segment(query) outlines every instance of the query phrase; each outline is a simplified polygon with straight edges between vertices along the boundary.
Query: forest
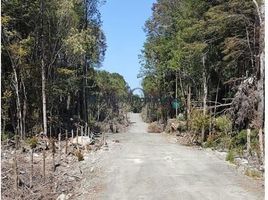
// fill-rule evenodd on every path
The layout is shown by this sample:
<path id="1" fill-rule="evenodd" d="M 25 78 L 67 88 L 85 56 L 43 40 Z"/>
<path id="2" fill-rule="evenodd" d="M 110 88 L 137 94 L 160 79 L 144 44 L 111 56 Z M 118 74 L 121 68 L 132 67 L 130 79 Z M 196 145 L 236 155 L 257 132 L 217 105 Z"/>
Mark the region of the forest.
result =
<path id="1" fill-rule="evenodd" d="M 106 0 L 2 0 L 1 25 L 1 186 L 1 199 L 88 199 L 100 195 L 100 199 L 157 199 L 181 197 L 191 199 L 199 199 L 207 196 L 211 199 L 237 199 L 242 193 L 246 199 L 253 199 L 263 195 L 264 153 L 264 56 L 264 0 L 155 0 L 150 11 L 150 17 L 144 23 L 145 40 L 137 59 L 140 63 L 138 76 L 142 85 L 132 89 L 120 72 L 108 72 L 103 69 L 105 55 L 108 47 L 102 19 L 101 6 L 105 5 Z M 237 166 L 244 175 L 239 176 L 229 164 Z M 255 179 L 246 184 L 245 174 Z M 223 162 L 216 155 L 224 156 Z M 137 7 L 146 5 L 141 1 Z M 126 38 L 138 37 L 134 34 Z M 129 66 L 121 66 L 124 71 Z M 110 17 L 114 18 L 114 9 Z M 110 184 L 115 181 L 121 184 Z M 128 21 L 134 26 L 134 21 Z"/>
<path id="2" fill-rule="evenodd" d="M 173 117 L 185 122 L 182 130 L 199 137 L 198 141 L 206 146 L 213 147 L 222 146 L 229 151 L 231 157 L 238 152 L 243 153 L 246 148 L 247 139 L 249 134 L 260 164 L 264 158 L 264 135 L 263 131 L 264 121 L 264 2 L 255 0 L 173 0 L 159 0 L 153 5 L 152 16 L 145 22 L 146 41 L 140 57 L 141 67 L 139 77 L 143 78 L 142 86 L 149 100 L 143 111 L 143 118 L 149 122 L 158 121 L 166 126 Z M 174 102 L 178 104 L 177 108 L 171 107 Z"/>
<path id="3" fill-rule="evenodd" d="M 2 1 L 2 35 L 1 39 L 2 45 L 2 86 L 1 90 L 2 116 L 2 140 L 17 135 L 22 139 L 42 132 L 46 135 L 57 136 L 61 129 L 68 129 L 87 124 L 91 126 L 101 121 L 107 122 L 121 115 L 126 103 L 124 99 L 128 96 L 129 88 L 125 80 L 120 74 L 107 72 L 100 70 L 106 49 L 106 40 L 102 28 L 101 16 L 98 7 L 105 2 L 97 0 L 87 1 L 74 0 L 76 1 L 56 0 L 45 1 L 41 0 L 32 0 L 22 1 L 13 0 L 9 1 Z"/>
<path id="4" fill-rule="evenodd" d="M 131 108 L 128 99 L 132 94 L 128 85 L 123 76 L 117 73 L 111 73 L 101 69 L 107 47 L 105 34 L 102 29 L 101 13 L 98 8 L 106 2 L 99 0 L 28 0 L 24 1 L 12 0 L 3 0 L 2 4 L 1 23 L 2 30 L 1 41 L 1 80 L 1 150 L 2 188 L 1 197 L 5 199 L 48 199 L 49 195 L 52 199 L 56 199 L 64 188 L 71 191 L 78 180 L 69 180 L 71 176 L 64 176 L 68 170 L 66 163 L 74 165 L 79 161 L 83 161 L 86 152 L 99 150 L 101 146 L 105 145 L 104 135 L 100 136 L 103 132 L 118 132 L 124 130 L 129 124 L 126 113 Z M 61 185 L 56 190 L 51 189 L 53 184 Z M 64 149 L 65 159 L 62 155 Z"/>

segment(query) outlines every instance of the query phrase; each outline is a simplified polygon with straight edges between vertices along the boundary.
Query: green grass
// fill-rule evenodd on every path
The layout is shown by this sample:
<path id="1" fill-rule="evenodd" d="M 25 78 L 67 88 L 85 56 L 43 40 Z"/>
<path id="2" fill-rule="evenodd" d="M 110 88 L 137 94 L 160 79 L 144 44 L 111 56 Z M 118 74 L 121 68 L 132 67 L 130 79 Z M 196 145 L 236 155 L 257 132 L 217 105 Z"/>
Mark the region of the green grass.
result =
<path id="1" fill-rule="evenodd" d="M 234 157 L 235 159 L 234 151 L 233 150 L 229 150 L 226 157 L 226 161 L 228 161 L 232 163 L 234 163 Z"/>

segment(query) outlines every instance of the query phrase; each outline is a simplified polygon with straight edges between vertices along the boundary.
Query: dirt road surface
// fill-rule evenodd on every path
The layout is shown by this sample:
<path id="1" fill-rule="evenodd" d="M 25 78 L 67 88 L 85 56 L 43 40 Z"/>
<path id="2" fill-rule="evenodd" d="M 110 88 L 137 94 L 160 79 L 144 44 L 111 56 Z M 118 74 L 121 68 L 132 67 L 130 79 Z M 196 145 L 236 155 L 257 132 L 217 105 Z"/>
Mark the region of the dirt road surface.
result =
<path id="1" fill-rule="evenodd" d="M 132 125 L 127 133 L 113 134 L 108 135 L 108 148 L 88 157 L 84 162 L 84 174 L 89 174 L 87 178 L 83 180 L 80 188 L 81 192 L 77 199 L 123 200 L 260 200 L 264 199 L 264 190 L 262 185 L 259 180 L 255 180 L 238 173 L 236 169 L 225 161 L 219 158 L 212 153 L 196 148 L 183 146 L 176 143 L 172 137 L 162 134 L 150 134 L 146 132 L 147 124 L 142 121 L 139 114 L 129 114 Z"/>

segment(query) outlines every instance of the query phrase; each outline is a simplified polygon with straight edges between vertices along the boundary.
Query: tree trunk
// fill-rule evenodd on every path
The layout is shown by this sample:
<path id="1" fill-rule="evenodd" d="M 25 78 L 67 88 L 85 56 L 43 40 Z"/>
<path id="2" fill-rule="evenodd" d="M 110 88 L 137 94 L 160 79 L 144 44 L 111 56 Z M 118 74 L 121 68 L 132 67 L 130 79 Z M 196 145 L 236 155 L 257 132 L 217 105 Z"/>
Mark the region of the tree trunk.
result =
<path id="1" fill-rule="evenodd" d="M 176 72 L 176 86 L 175 93 L 176 103 L 178 100 L 178 78 L 177 69 Z M 178 112 L 178 107 L 176 104 L 176 118 L 177 120 Z"/>
<path id="2" fill-rule="evenodd" d="M 66 105 L 67 103 L 67 105 L 66 109 L 69 110 L 70 106 L 71 97 L 69 92 L 68 94 L 67 99 Z"/>
<path id="3" fill-rule="evenodd" d="M 264 41 L 264 30 L 265 26 L 263 18 L 264 18 L 264 2 L 259 6 L 258 2 L 255 0 L 253 0 L 254 5 L 255 4 L 259 19 L 260 26 L 259 43 L 260 47 L 259 48 L 259 65 L 257 65 L 257 71 L 259 72 L 258 77 L 258 82 L 257 87 L 259 96 L 258 111 L 259 131 L 259 141 L 261 160 L 263 164 L 264 162 L 264 142 L 263 137 L 264 117 L 265 106 L 264 103 L 264 91 L 265 65 L 265 60 Z"/>
<path id="4" fill-rule="evenodd" d="M 44 34 L 43 36 L 44 32 L 43 21 L 44 15 L 43 17 L 44 11 L 44 1 L 42 0 L 41 3 L 41 37 L 41 52 L 42 50 L 41 57 L 41 65 L 42 83 L 42 98 L 43 116 L 43 131 L 45 136 L 47 136 L 47 121 L 46 104 L 46 82 L 45 71 L 44 54 Z"/>
<path id="5" fill-rule="evenodd" d="M 23 136 L 22 125 L 23 127 L 22 122 L 22 118 L 21 105 L 19 93 L 19 86 L 17 72 L 15 68 L 15 66 L 13 66 L 14 78 L 14 86 L 16 95 L 16 99 L 17 115 L 17 132 L 20 136 L 22 138 Z"/>
<path id="6" fill-rule="evenodd" d="M 22 121 L 23 127 L 22 129 L 23 133 L 23 139 L 25 139 L 26 129 L 26 121 L 27 105 L 27 99 L 25 85 L 23 79 L 22 80 L 23 91 L 24 95 L 23 104 Z"/>
<path id="7" fill-rule="evenodd" d="M 206 74 L 205 61 L 205 57 L 204 55 L 202 59 L 203 65 L 203 114 L 205 118 L 207 107 L 207 81 Z M 202 128 L 201 137 L 203 143 L 205 140 L 205 127 L 203 124 Z"/>
<path id="8" fill-rule="evenodd" d="M 216 116 L 217 105 L 218 99 L 219 87 L 220 81 L 218 81 L 216 95 L 215 99 L 214 112 L 214 120 Z"/>
<path id="9" fill-rule="evenodd" d="M 189 131 L 190 125 L 190 120 L 191 106 L 191 87 L 189 84 L 188 88 L 187 103 L 187 128 Z"/>

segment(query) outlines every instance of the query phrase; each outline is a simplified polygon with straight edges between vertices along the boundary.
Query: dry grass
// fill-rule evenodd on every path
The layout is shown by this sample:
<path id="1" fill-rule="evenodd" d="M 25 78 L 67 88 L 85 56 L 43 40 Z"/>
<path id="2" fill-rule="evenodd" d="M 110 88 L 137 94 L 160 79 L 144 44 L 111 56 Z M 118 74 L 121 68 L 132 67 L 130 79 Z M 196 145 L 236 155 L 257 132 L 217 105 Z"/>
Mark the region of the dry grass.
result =
<path id="1" fill-rule="evenodd" d="M 149 124 L 148 127 L 148 131 L 147 129 L 148 133 L 159 133 L 163 132 L 163 125 L 162 125 L 157 122 L 153 122 Z"/>
<path id="2" fill-rule="evenodd" d="M 45 161 L 45 180 L 42 173 L 43 161 L 42 151 L 39 151 L 40 146 L 36 146 L 33 158 L 33 177 L 32 188 L 30 185 L 31 163 L 30 161 L 31 155 L 28 144 L 15 151 L 14 145 L 7 145 L 2 142 L 1 149 L 2 149 L 1 156 L 1 171 L 2 169 L 1 178 L 2 183 L 1 186 L 1 199 L 10 200 L 16 199 L 31 200 L 40 199 L 48 200 L 57 199 L 58 196 L 62 194 L 76 194 L 75 188 L 78 186 L 82 178 L 78 160 L 83 160 L 83 154 L 90 150 L 83 146 L 79 146 L 79 152 L 77 149 L 77 145 L 73 144 L 69 144 L 67 155 L 64 152 L 64 148 L 62 148 L 61 161 L 59 158 L 59 148 L 56 149 L 55 158 L 56 170 L 53 172 L 53 165 L 52 148 L 45 151 L 46 158 Z M 14 164 L 13 160 L 16 154 L 18 169 L 18 177 L 19 181 L 18 190 L 16 190 L 15 183 L 15 171 L 13 166 Z M 66 141 L 62 141 L 61 147 L 64 147 Z"/>

